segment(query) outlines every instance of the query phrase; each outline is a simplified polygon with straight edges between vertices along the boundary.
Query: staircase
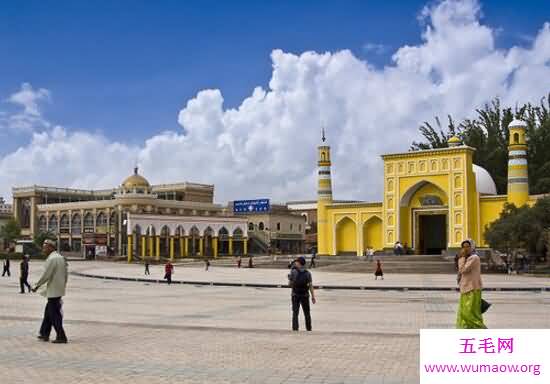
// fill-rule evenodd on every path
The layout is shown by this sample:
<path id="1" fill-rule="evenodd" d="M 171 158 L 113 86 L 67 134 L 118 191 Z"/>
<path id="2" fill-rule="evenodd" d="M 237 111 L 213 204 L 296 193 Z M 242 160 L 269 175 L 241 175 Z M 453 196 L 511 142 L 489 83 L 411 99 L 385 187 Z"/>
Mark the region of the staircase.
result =
<path id="1" fill-rule="evenodd" d="M 269 245 L 267 235 L 265 232 L 261 231 L 254 232 L 249 230 L 248 235 L 248 249 L 249 253 L 258 254 L 267 254 Z"/>

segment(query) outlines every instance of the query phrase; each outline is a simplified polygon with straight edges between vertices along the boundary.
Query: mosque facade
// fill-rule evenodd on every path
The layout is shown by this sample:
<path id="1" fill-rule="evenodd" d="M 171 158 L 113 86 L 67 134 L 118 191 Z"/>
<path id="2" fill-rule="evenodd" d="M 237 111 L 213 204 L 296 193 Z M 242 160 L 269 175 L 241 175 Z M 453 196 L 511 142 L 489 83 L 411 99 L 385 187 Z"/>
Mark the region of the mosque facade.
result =
<path id="1" fill-rule="evenodd" d="M 384 170 L 383 200 L 378 202 L 362 202 L 340 203 L 333 200 L 332 191 L 330 146 L 323 144 L 318 147 L 318 178 L 317 229 L 318 253 L 322 255 L 354 254 L 361 255 L 369 248 L 379 251 L 390 251 L 398 241 L 419 254 L 437 254 L 457 250 L 464 239 L 472 239 L 478 247 L 488 247 L 484 235 L 486 226 L 498 218 L 506 202 L 520 206 L 534 203 L 538 197 L 529 195 L 527 169 L 526 123 L 520 120 L 515 120 L 509 124 L 508 190 L 506 195 L 498 195 L 494 181 L 487 170 L 473 163 L 474 148 L 462 144 L 458 136 L 448 140 L 448 148 L 434 149 L 382 155 Z"/>

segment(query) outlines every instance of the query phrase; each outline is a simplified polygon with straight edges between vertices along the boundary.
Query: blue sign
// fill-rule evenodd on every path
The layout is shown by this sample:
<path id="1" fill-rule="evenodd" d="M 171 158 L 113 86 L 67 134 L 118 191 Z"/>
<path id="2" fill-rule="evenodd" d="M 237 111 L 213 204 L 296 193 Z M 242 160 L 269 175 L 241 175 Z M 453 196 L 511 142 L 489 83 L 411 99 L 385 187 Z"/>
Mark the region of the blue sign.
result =
<path id="1" fill-rule="evenodd" d="M 245 213 L 266 212 L 270 212 L 270 204 L 269 199 L 258 199 L 256 200 L 244 200 L 234 201 L 233 205 L 233 209 L 234 213 Z"/>

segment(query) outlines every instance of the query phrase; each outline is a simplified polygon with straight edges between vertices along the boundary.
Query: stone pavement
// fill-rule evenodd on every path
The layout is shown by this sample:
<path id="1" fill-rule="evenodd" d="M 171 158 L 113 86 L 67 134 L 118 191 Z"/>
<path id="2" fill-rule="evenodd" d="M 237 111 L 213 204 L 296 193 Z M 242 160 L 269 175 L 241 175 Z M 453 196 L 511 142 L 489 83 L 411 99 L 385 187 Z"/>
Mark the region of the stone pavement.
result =
<path id="1" fill-rule="evenodd" d="M 373 274 L 317 271 L 313 269 L 314 284 L 322 287 L 362 289 L 413 289 L 428 290 L 432 289 L 451 290 L 456 288 L 456 274 L 384 274 L 384 280 L 374 280 Z M 288 270 L 284 269 L 276 269 L 216 267 L 210 267 L 209 271 L 205 271 L 204 267 L 181 267 L 176 264 L 173 282 L 234 284 L 276 286 L 286 287 Z M 133 264 L 105 262 L 73 262 L 71 270 L 90 276 L 136 279 L 142 279 L 151 281 L 162 280 L 164 275 L 164 265 L 150 265 L 151 276 L 144 276 L 144 266 L 139 264 Z M 484 290 L 545 290 L 550 291 L 550 279 L 541 277 L 533 277 L 522 275 L 488 274 L 483 276 Z"/>
<path id="2" fill-rule="evenodd" d="M 40 342 L 34 339 L 42 316 L 45 299 L 35 294 L 18 294 L 18 280 L 13 274 L 11 278 L 0 278 L 0 364 L 3 383 L 285 383 L 418 383 L 418 329 L 423 328 L 453 328 L 458 295 L 453 292 L 424 292 L 323 290 L 318 292 L 318 303 L 312 307 L 314 331 L 293 333 L 290 329 L 289 291 L 281 289 L 158 284 L 154 283 L 94 279 L 71 276 L 65 303 L 65 321 L 70 343 L 64 346 Z M 485 319 L 490 328 L 550 328 L 550 292 L 488 292 L 484 297 L 494 304 Z M 72 262 L 71 269 L 104 268 L 112 273 L 129 266 Z M 32 261 L 30 282 L 37 281 L 41 264 Z M 252 278 L 263 270 L 241 270 Z M 177 273 L 194 273 L 178 267 Z M 153 267 L 152 273 L 159 275 L 160 267 Z"/>

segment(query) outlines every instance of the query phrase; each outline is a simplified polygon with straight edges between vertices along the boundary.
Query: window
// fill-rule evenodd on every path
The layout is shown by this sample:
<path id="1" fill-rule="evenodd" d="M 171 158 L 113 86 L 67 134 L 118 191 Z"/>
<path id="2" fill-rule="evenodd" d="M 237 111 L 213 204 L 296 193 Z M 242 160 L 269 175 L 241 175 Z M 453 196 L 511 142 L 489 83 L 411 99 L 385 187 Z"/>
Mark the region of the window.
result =
<path id="1" fill-rule="evenodd" d="M 81 217 L 79 214 L 75 214 L 72 219 L 71 228 L 71 233 L 74 234 L 80 234 L 81 232 Z"/>
<path id="2" fill-rule="evenodd" d="M 278 232 L 279 230 L 280 232 L 281 227 L 281 223 L 279 223 L 281 222 L 277 223 L 277 228 L 276 226 Z"/>
<path id="3" fill-rule="evenodd" d="M 45 216 L 41 216 L 39 219 L 39 231 L 42 232 L 46 232 L 47 228 L 47 220 Z"/>
<path id="4" fill-rule="evenodd" d="M 302 230 L 302 226 L 300 223 L 298 226 L 298 231 L 301 232 Z"/>
<path id="5" fill-rule="evenodd" d="M 514 133 L 513 137 L 514 139 L 514 144 L 519 144 L 519 133 Z"/>
<path id="6" fill-rule="evenodd" d="M 249 223 L 248 225 L 248 229 L 249 231 L 253 231 L 254 229 L 254 225 L 253 223 Z"/>
<path id="7" fill-rule="evenodd" d="M 294 230 L 293 229 L 293 225 L 291 222 L 290 227 L 290 231 Z"/>
<path id="8" fill-rule="evenodd" d="M 100 213 L 99 213 L 96 219 L 96 225 L 99 226 L 106 226 L 107 224 L 107 219 L 106 215 L 102 212 Z"/>
<path id="9" fill-rule="evenodd" d="M 87 213 L 84 217 L 84 227 L 91 228 L 93 228 L 94 224 L 93 221 L 93 217 L 91 213 Z"/>
<path id="10" fill-rule="evenodd" d="M 264 223 L 262 222 L 260 222 L 258 226 L 259 228 L 259 230 L 263 231 L 264 229 Z"/>

